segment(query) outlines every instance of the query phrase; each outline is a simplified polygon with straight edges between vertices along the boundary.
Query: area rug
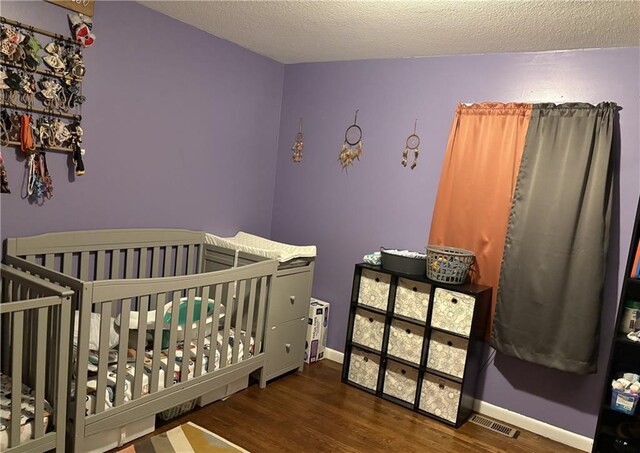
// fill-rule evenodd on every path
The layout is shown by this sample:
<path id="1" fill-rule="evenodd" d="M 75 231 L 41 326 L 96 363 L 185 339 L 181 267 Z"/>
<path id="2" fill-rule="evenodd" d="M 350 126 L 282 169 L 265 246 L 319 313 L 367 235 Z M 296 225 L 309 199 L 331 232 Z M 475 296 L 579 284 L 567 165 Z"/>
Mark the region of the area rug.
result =
<path id="1" fill-rule="evenodd" d="M 193 423 L 188 422 L 170 430 L 139 442 L 119 451 L 118 453 L 222 453 L 249 453 L 248 451 L 205 429 Z"/>

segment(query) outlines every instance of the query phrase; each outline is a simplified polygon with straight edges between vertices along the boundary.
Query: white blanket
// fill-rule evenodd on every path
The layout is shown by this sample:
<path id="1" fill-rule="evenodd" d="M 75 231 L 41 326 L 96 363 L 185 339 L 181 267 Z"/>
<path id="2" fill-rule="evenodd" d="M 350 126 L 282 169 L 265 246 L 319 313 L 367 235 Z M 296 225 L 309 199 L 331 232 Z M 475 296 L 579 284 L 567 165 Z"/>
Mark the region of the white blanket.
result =
<path id="1" fill-rule="evenodd" d="M 316 246 L 298 246 L 281 243 L 247 233 L 243 232 L 238 232 L 234 237 L 221 237 L 208 233 L 205 234 L 205 243 L 225 248 L 240 251 L 270 259 L 274 259 L 282 263 L 290 261 L 297 258 L 316 258 Z"/>

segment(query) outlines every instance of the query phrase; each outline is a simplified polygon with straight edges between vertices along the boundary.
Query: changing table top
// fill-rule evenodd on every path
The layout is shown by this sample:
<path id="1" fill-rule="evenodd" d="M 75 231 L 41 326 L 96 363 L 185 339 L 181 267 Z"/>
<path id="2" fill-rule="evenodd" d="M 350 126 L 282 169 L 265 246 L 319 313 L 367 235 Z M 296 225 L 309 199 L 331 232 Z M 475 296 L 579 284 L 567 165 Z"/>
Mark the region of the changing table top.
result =
<path id="1" fill-rule="evenodd" d="M 282 243 L 240 231 L 234 237 L 220 237 L 210 233 L 205 233 L 205 243 L 220 247 L 237 250 L 251 254 L 261 256 L 270 259 L 274 259 L 282 263 L 299 258 L 316 258 L 316 246 L 312 245 L 304 246 L 297 246 Z"/>

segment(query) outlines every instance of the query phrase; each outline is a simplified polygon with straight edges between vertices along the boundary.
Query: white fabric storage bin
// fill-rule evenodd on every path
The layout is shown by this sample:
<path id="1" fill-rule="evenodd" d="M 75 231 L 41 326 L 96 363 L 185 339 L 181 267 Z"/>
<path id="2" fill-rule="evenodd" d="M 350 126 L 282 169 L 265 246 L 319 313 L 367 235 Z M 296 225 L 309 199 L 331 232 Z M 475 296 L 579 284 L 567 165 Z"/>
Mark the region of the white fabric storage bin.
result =
<path id="1" fill-rule="evenodd" d="M 352 342 L 364 346 L 368 347 L 377 351 L 381 351 L 383 339 L 385 323 L 385 316 L 380 314 L 375 313 L 360 309 L 357 309 L 355 315 L 352 337 Z"/>
<path id="2" fill-rule="evenodd" d="M 435 288 L 434 295 L 433 310 L 431 324 L 434 327 L 466 336 L 470 335 L 473 318 L 475 303 L 475 297 L 441 288 Z"/>
<path id="3" fill-rule="evenodd" d="M 391 323 L 387 350 L 388 354 L 408 361 L 416 364 L 420 364 L 424 333 L 424 328 L 413 324 L 394 319 Z"/>
<path id="4" fill-rule="evenodd" d="M 433 331 L 430 338 L 428 354 L 427 365 L 430 369 L 436 370 L 459 378 L 463 378 L 468 346 L 468 340 L 462 338 L 436 331 Z"/>
<path id="5" fill-rule="evenodd" d="M 387 311 L 389 291 L 391 278 L 390 274 L 378 272 L 368 269 L 363 269 L 360 282 L 358 297 L 358 304 L 372 307 Z"/>
<path id="6" fill-rule="evenodd" d="M 413 404 L 415 401 L 418 377 L 418 370 L 408 366 L 389 360 L 385 372 L 385 376 L 383 388 L 383 392 L 386 394 L 407 402 Z"/>
<path id="7" fill-rule="evenodd" d="M 350 358 L 348 380 L 374 391 L 377 389 L 377 383 L 380 364 L 380 357 L 354 348 L 352 351 Z"/>
<path id="8" fill-rule="evenodd" d="M 423 381 L 420 395 L 419 408 L 424 411 L 456 424 L 460 398 L 461 388 L 460 384 L 426 373 Z"/>
<path id="9" fill-rule="evenodd" d="M 396 293 L 394 311 L 395 314 L 423 322 L 426 322 L 429 305 L 431 285 L 427 283 L 419 282 L 404 278 L 399 278 Z"/>

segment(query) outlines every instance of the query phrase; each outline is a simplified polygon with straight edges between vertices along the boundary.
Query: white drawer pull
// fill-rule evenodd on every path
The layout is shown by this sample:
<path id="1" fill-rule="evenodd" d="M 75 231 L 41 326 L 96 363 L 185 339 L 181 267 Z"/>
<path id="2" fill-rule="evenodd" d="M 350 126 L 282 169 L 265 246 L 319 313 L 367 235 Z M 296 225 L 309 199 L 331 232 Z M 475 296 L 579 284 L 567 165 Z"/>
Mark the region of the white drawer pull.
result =
<path id="1" fill-rule="evenodd" d="M 285 349 L 287 353 L 289 353 L 291 348 L 291 344 L 285 344 Z"/>
<path id="2" fill-rule="evenodd" d="M 295 300 L 295 296 L 290 296 L 290 300 L 291 304 L 294 304 Z"/>

